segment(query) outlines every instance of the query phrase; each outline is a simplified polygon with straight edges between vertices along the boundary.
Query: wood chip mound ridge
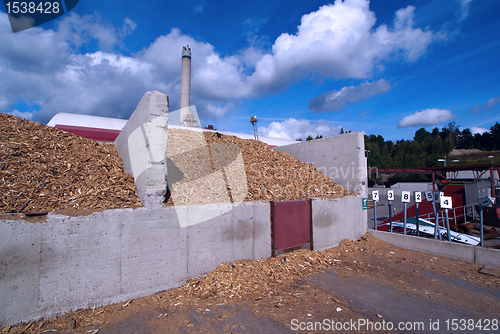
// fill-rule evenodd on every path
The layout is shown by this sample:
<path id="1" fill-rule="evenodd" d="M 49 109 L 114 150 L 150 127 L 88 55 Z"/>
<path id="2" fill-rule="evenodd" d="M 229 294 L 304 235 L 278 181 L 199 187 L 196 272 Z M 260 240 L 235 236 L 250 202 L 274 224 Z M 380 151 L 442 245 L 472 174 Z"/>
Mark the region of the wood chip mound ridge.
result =
<path id="1" fill-rule="evenodd" d="M 66 209 L 99 209 L 130 208 L 142 206 L 138 197 L 133 176 L 123 172 L 123 165 L 113 145 L 103 145 L 91 140 L 31 121 L 21 119 L 11 115 L 0 113 L 0 213 L 20 213 L 61 210 Z"/>
<path id="2" fill-rule="evenodd" d="M 245 167 L 248 191 L 247 201 L 283 201 L 298 200 L 309 197 L 317 197 L 334 199 L 355 194 L 345 189 L 331 180 L 317 169 L 313 164 L 304 163 L 286 153 L 274 149 L 265 143 L 260 141 L 241 139 L 237 137 L 223 134 L 219 138 L 215 132 L 204 132 L 207 143 L 229 143 L 237 145 L 241 151 Z"/>

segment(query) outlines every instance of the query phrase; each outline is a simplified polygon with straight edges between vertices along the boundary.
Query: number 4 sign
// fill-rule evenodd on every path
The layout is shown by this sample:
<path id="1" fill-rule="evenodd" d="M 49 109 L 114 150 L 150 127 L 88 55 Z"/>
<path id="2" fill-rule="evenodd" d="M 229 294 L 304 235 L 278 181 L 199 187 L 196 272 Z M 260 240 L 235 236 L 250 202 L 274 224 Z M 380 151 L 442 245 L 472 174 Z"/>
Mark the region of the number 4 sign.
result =
<path id="1" fill-rule="evenodd" d="M 411 197 L 411 195 L 410 191 L 402 191 L 402 195 L 401 200 L 403 202 L 410 202 L 411 200 L 410 195 Z"/>
<path id="2" fill-rule="evenodd" d="M 451 209 L 452 207 L 452 198 L 449 196 L 440 196 L 440 204 L 441 208 L 447 209 Z"/>

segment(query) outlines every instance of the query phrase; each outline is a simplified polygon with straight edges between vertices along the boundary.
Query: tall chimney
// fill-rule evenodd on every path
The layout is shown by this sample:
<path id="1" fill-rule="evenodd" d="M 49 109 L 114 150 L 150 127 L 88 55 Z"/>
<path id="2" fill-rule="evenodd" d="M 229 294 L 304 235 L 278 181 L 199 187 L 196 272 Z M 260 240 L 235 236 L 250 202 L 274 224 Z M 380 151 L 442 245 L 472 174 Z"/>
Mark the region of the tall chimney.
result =
<path id="1" fill-rule="evenodd" d="M 189 45 L 183 47 L 182 54 L 181 82 L 181 89 L 180 108 L 188 108 L 190 105 L 190 86 L 191 64 L 191 50 Z"/>

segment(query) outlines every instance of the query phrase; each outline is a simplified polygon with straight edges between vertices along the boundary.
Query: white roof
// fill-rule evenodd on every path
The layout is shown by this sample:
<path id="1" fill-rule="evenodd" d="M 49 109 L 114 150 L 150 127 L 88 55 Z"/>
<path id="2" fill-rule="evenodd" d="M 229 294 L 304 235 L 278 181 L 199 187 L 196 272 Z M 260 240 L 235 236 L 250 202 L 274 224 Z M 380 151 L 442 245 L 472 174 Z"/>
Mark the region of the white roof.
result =
<path id="1" fill-rule="evenodd" d="M 54 127 L 57 125 L 63 125 L 81 127 L 116 130 L 122 130 L 128 120 L 123 119 L 95 116 L 82 114 L 62 113 L 58 113 L 52 117 L 52 118 L 46 125 Z M 255 139 L 253 135 L 226 131 L 210 130 L 206 129 L 180 126 L 172 125 L 168 125 L 169 128 L 179 128 L 197 131 L 205 131 L 218 132 L 222 134 L 235 136 L 242 139 Z M 271 146 L 283 146 L 297 143 L 297 141 L 260 136 L 259 135 L 259 140 Z"/>
<path id="2" fill-rule="evenodd" d="M 81 114 L 63 113 L 58 113 L 52 117 L 52 119 L 46 125 L 54 127 L 58 124 L 61 125 L 94 128 L 116 130 L 120 130 L 124 127 L 128 120 L 122 119 L 105 117 L 88 115 Z"/>

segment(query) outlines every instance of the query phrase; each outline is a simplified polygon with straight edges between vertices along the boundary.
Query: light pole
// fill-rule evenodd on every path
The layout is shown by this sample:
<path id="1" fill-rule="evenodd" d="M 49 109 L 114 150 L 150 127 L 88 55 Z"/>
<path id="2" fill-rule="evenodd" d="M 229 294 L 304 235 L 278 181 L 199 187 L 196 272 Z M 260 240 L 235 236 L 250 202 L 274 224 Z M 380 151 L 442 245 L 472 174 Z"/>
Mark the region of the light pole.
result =
<path id="1" fill-rule="evenodd" d="M 487 157 L 490 159 L 491 159 L 491 164 L 493 164 L 493 159 L 494 157 L 490 155 L 490 156 Z"/>
<path id="2" fill-rule="evenodd" d="M 459 160 L 452 160 L 451 163 L 451 165 L 452 167 L 454 162 L 459 162 Z"/>
<path id="3" fill-rule="evenodd" d="M 436 161 L 444 162 L 444 166 L 446 167 L 446 159 L 439 159 Z"/>

